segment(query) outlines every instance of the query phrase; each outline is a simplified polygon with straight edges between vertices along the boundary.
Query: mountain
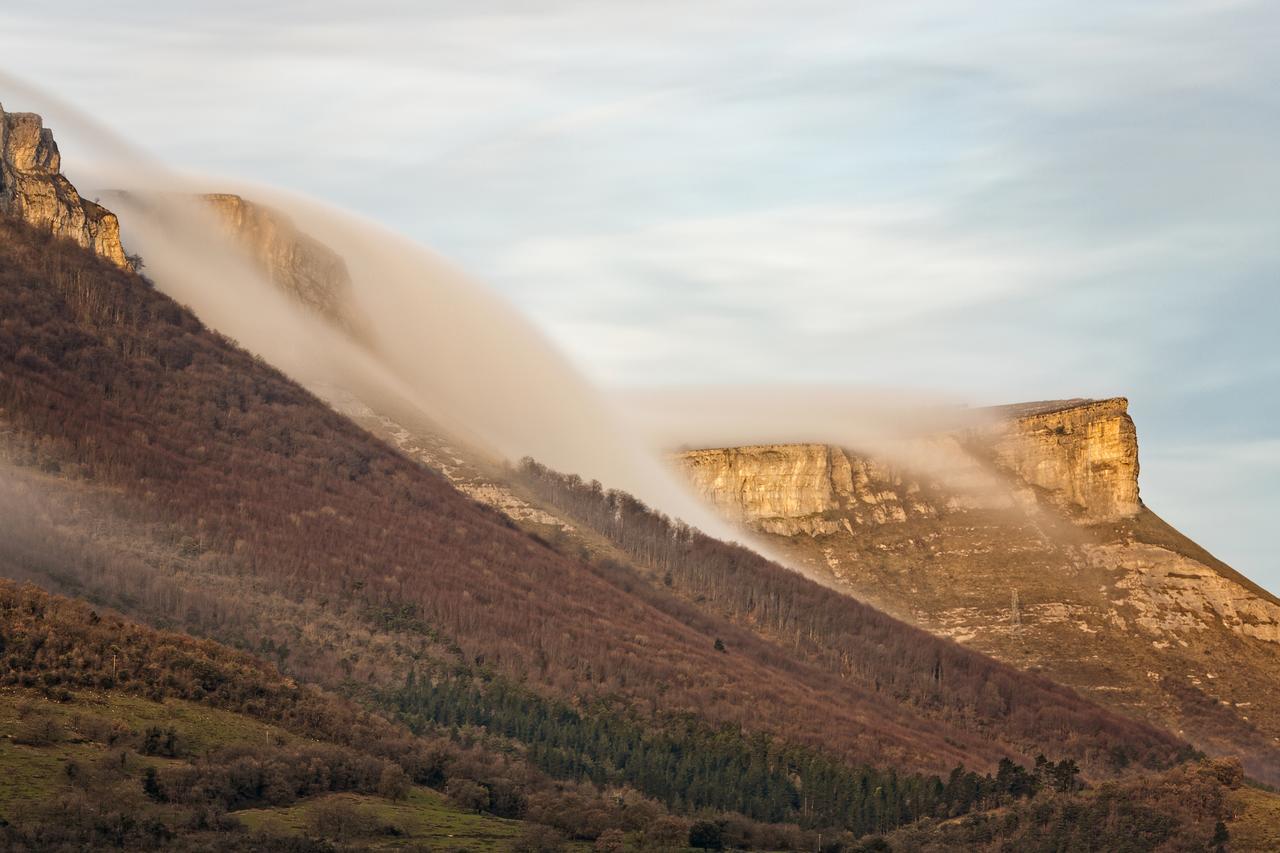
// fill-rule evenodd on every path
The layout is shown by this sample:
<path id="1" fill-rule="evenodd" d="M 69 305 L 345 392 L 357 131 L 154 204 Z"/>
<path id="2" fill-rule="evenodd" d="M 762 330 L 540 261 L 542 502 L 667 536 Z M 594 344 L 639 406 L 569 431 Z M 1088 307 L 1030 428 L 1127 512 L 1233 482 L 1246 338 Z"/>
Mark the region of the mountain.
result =
<path id="1" fill-rule="evenodd" d="M 339 674 L 379 682 L 405 677 L 415 657 L 446 670 L 465 659 L 579 703 L 604 698 L 653 712 L 697 714 L 715 724 L 743 724 L 857 759 L 944 770 L 959 761 L 987 769 L 1004 755 L 1034 753 L 1030 727 L 1004 733 L 1001 721 L 1022 717 L 996 706 L 967 721 L 930 706 L 969 701 L 931 687 L 907 706 L 796 656 L 793 650 L 691 606 L 681 598 L 636 578 L 558 553 L 457 491 L 447 480 L 377 440 L 263 362 L 241 351 L 135 275 L 103 264 L 51 230 L 1 218 L 5 319 L 0 331 L 0 402 L 7 457 L 25 471 L 60 475 L 36 486 L 54 505 L 77 492 L 85 497 L 68 512 L 120 516 L 122 525 L 192 558 L 211 575 L 195 589 L 227 623 L 243 615 L 240 629 L 298 647 L 252 612 L 253 598 L 218 585 L 216 574 L 250 577 L 263 592 L 297 602 L 368 610 L 363 622 L 409 626 L 423 635 L 414 656 L 368 655 L 368 662 L 314 662 L 308 671 L 321 680 Z M 1056 688 L 848 602 L 849 631 L 864 623 L 930 663 L 955 661 L 954 688 L 980 693 L 982 685 L 1017 696 L 1029 709 L 1052 703 L 1073 738 L 1042 748 L 1104 767 L 1088 752 L 1126 744 L 1153 761 L 1168 761 L 1182 750 L 1175 740 L 1152 729 L 1131 726 Z M 210 620 L 163 595 L 134 604 L 210 632 Z M 919 676 L 908 662 L 884 661 L 883 680 L 906 684 Z M 718 637 L 736 650 L 727 655 L 714 647 Z"/>
<path id="2" fill-rule="evenodd" d="M 359 425 L 260 359 L 245 352 L 138 276 L 42 219 L 0 215 L 0 574 L 81 599 L 67 604 L 24 592 L 9 609 L 3 652 L 22 690 L 39 690 L 42 701 L 80 701 L 82 691 L 123 689 L 134 700 L 218 703 L 224 685 L 242 704 L 217 708 L 295 730 L 323 722 L 321 712 L 277 710 L 299 681 L 370 710 L 383 734 L 355 744 L 332 725 L 317 736 L 385 761 L 416 754 L 404 738 L 438 739 L 502 771 L 465 773 L 450 800 L 589 841 L 631 831 L 633 843 L 798 849 L 917 826 L 926 838 L 955 817 L 1052 800 L 1070 816 L 1111 790 L 1109 780 L 1180 779 L 1191 749 L 1173 734 L 1115 713 L 1056 684 L 915 628 L 737 545 L 716 541 L 616 492 L 528 463 L 516 472 L 486 462 L 391 408 L 359 410 Z M 1144 839 L 1148 848 L 1175 838 L 1196 839 L 1223 813 L 1215 804 Z M 287 249 L 257 255 L 277 283 L 307 305 L 288 275 L 324 268 L 340 294 L 339 266 L 269 262 Z M 237 754 L 184 755 L 175 782 L 242 766 Z M 119 791 L 168 799 L 166 776 L 119 779 Z M 148 630 L 101 611 L 106 606 L 169 633 L 140 642 L 156 654 L 132 656 L 132 644 Z M 294 807 L 263 800 L 266 781 L 228 811 Z M 18 766 L 48 766 L 49 755 L 18 751 Z M 90 822 L 114 788 L 93 788 Z M 296 236 L 274 227 L 249 249 Z M 304 812 L 335 792 L 305 789 Z M 338 794 L 368 796 L 368 775 Z M 233 674 L 217 675 L 223 655 L 237 662 Z M 153 719 L 164 710 L 129 706 Z"/>
<path id="3" fill-rule="evenodd" d="M 270 368 L 201 327 L 194 318 L 136 277 L 95 264 L 93 257 L 6 220 L 2 238 L 5 325 L 0 335 L 4 374 L 0 397 L 9 457 L 21 466 L 59 472 L 112 493 L 121 515 L 165 529 L 165 538 L 228 573 L 251 576 L 267 590 L 289 597 L 401 613 L 446 639 L 421 654 L 439 658 L 441 645 L 456 647 L 461 656 L 570 698 L 612 697 L 665 713 L 695 712 L 715 723 L 746 724 L 854 758 L 943 771 L 956 762 L 988 768 L 1002 755 L 1030 750 L 1029 731 L 1001 733 L 999 719 L 1023 719 L 1003 704 L 979 713 L 973 724 L 947 720 L 929 706 L 942 696 L 921 695 L 916 708 L 899 704 L 663 592 L 556 553 L 453 489 L 446 480 L 383 445 Z M 911 668 L 955 660 L 955 690 L 979 694 L 983 682 L 1029 706 L 1050 702 L 1084 740 L 1036 748 L 1063 749 L 1084 760 L 1100 712 L 1045 682 L 1016 673 L 848 602 L 849 631 L 865 621 L 904 648 L 919 647 L 910 661 L 884 660 L 883 680 L 906 683 L 918 677 Z M 1133 742 L 1134 754 L 1165 761 L 1180 749 L 1170 737 L 1124 725 L 1113 736 Z M 241 612 L 248 604 L 235 589 L 221 592 L 212 580 L 201 585 L 201 595 L 225 595 L 213 609 Z M 362 678 L 404 677 L 409 666 L 383 655 Z M 737 650 L 729 656 L 713 648 L 717 636 Z M 261 636 L 279 635 L 263 624 Z"/>
<path id="4" fill-rule="evenodd" d="M 1068 685 L 1107 706 L 1177 732 L 1211 755 L 1241 755 L 1248 773 L 1275 784 L 1280 777 L 1280 601 L 1165 524 L 1139 498 L 1137 433 L 1123 398 L 1026 404 L 990 410 L 987 424 L 925 441 L 964 462 L 950 469 L 915 470 L 908 463 L 828 445 L 800 444 L 691 450 L 676 457 L 694 486 L 727 516 L 763 538 L 764 543 L 819 580 L 935 633 Z"/>

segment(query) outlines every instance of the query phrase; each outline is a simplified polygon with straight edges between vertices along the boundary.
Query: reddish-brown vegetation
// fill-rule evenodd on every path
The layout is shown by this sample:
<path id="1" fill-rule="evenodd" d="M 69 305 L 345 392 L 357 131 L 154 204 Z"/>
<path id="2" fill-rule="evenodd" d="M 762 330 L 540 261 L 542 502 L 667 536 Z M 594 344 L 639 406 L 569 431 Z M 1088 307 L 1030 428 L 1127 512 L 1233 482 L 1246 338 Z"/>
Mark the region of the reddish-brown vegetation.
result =
<path id="1" fill-rule="evenodd" d="M 939 771 L 961 762 L 987 770 L 1005 753 L 1072 755 L 1092 764 L 1118 747 L 1146 763 L 1172 762 L 1184 749 L 1171 737 L 1108 714 L 1062 690 L 923 634 L 864 607 L 841 606 L 779 574 L 741 571 L 748 558 L 707 563 L 708 590 L 732 587 L 786 617 L 770 637 L 722 617 L 727 599 L 702 609 L 630 572 L 571 560 L 532 539 L 343 419 L 275 370 L 234 347 L 138 278 L 108 267 L 86 253 L 7 221 L 0 223 L 0 409 L 15 462 L 119 490 L 124 510 L 140 523 L 165 526 L 174 542 L 194 551 L 222 555 L 260 583 L 289 597 L 360 603 L 376 612 L 407 613 L 423 630 L 455 642 L 465 658 L 564 697 L 610 698 L 647 712 L 693 712 L 708 720 L 768 731 L 854 759 Z M 819 629 L 838 641 L 843 671 L 785 638 Z"/>
<path id="2" fill-rule="evenodd" d="M 226 813 L 246 807 L 281 806 L 327 792 L 350 791 L 398 799 L 414 784 L 475 792 L 476 807 L 505 817 L 550 820 L 578 837 L 591 838 L 611 827 L 631 828 L 665 814 L 664 807 L 627 789 L 624 803 L 588 785 L 563 785 L 547 778 L 504 744 L 464 743 L 446 733 L 420 735 L 333 694 L 293 682 L 260 660 L 210 641 L 146 628 L 117 614 L 0 579 L 0 705 L 17 701 L 21 719 L 13 741 L 38 749 L 66 740 L 100 745 L 104 755 L 94 764 L 72 761 L 65 768 L 66 780 L 41 807 L 0 813 L 0 847 L 6 849 L 188 849 L 174 833 L 186 829 L 217 837 L 190 844 L 192 849 L 265 849 L 266 839 L 235 836 L 238 826 Z M 122 722 L 87 710 L 103 706 L 99 696 L 128 692 L 154 701 L 189 700 L 278 726 L 270 738 L 194 751 L 172 727 L 154 726 L 132 731 Z M 40 694 L 69 709 L 86 708 L 65 716 L 75 721 L 73 733 L 29 699 Z M 789 829 L 750 824 L 756 832 L 789 833 Z M 143 755 L 181 761 L 146 762 Z M 279 729 L 299 737 L 285 739 Z"/>
<path id="3" fill-rule="evenodd" d="M 863 603 L 807 579 L 742 546 L 717 540 L 649 508 L 632 496 L 553 471 L 526 458 L 516 474 L 538 499 L 556 508 L 581 525 L 600 533 L 644 570 L 653 587 L 665 586 L 706 610 L 789 648 L 793 654 L 864 688 L 928 715 L 965 725 L 977 720 L 997 720 L 1006 734 L 1029 744 L 1045 739 L 1046 733 L 1073 738 L 1072 732 L 1089 732 L 1091 744 L 1078 750 L 1094 773 L 1118 768 L 1135 761 L 1149 766 L 1164 759 L 1161 752 L 1134 751 L 1152 729 L 1143 723 L 1118 718 L 1062 686 L 1012 668 L 911 627 Z M 622 572 L 604 559 L 601 570 Z M 661 607 L 661 594 L 652 598 Z"/>

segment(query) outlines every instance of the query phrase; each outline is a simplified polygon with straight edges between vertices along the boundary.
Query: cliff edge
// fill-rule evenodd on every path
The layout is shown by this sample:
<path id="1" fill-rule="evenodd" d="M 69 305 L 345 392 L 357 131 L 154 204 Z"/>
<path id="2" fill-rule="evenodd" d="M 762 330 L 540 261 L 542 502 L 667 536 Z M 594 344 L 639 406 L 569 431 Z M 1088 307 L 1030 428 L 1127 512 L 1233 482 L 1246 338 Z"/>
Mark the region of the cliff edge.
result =
<path id="1" fill-rule="evenodd" d="M 989 409 L 982 425 L 911 442 L 895 455 L 807 443 L 700 449 L 677 454 L 676 461 L 696 490 L 727 518 L 765 539 L 769 547 L 814 578 L 943 636 L 948 636 L 1017 666 L 1040 671 L 1120 710 L 1169 728 L 1212 755 L 1241 755 L 1251 775 L 1280 785 L 1280 600 L 1200 548 L 1149 510 L 1140 499 L 1138 438 L 1125 398 L 1047 401 Z"/>
<path id="2" fill-rule="evenodd" d="M 121 245 L 119 224 L 116 216 L 101 205 L 81 197 L 75 188 L 60 172 L 61 158 L 51 130 L 44 127 L 40 116 L 32 113 L 8 113 L 0 105 L 0 214 L 12 216 L 77 243 L 123 269 L 132 270 L 134 266 Z"/>
<path id="3" fill-rule="evenodd" d="M 994 432 L 992 447 L 995 463 L 1027 483 L 1052 494 L 1059 505 L 1090 522 L 1119 520 L 1136 516 L 1142 508 L 1138 484 L 1139 467 L 1137 434 L 1125 397 L 1100 400 L 1077 400 L 1008 408 L 1009 417 Z"/>
<path id="4" fill-rule="evenodd" d="M 354 305 L 352 297 L 352 281 L 345 260 L 331 249 L 300 230 L 288 216 L 273 208 L 230 193 L 213 193 L 202 196 L 227 235 L 241 246 L 268 276 L 274 284 L 292 298 L 330 323 L 363 341 L 371 339 L 370 327 Z"/>

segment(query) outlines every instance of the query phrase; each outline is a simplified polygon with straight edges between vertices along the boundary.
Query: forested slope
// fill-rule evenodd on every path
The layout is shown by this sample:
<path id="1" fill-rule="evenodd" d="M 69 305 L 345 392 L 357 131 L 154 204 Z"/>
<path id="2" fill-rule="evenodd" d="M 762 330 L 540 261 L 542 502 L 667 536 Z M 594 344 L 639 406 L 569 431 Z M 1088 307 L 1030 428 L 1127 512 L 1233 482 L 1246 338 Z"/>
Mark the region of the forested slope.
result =
<path id="1" fill-rule="evenodd" d="M 206 850 L 325 850 L 331 840 L 364 847 L 358 840 L 431 834 L 462 819 L 477 835 L 515 836 L 521 826 L 491 818 L 468 819 L 465 806 L 449 805 L 444 794 L 428 791 L 479 785 L 557 800 L 558 786 L 518 761 L 488 750 L 460 748 L 450 737 L 423 737 L 336 696 L 292 682 L 261 661 L 209 641 L 151 630 L 111 612 L 0 580 L 0 771 L 0 846 L 7 850 L 123 849 Z M 295 833 L 260 819 L 253 828 L 238 816 L 248 808 L 268 815 L 286 808 L 306 808 L 315 819 Z M 411 806 L 432 816 L 409 827 L 378 817 Z M 359 807 L 332 801 L 338 795 L 357 798 Z"/>
<path id="2" fill-rule="evenodd" d="M 1146 725 L 1130 721 L 1122 722 L 1066 688 L 1030 674 L 1019 673 L 947 641 L 921 642 L 923 635 L 867 605 L 807 579 L 742 546 L 717 540 L 647 507 L 633 496 L 551 470 L 527 458 L 513 474 L 541 504 L 554 508 L 574 522 L 605 537 L 633 564 L 641 567 L 653 587 L 663 587 L 738 626 L 789 647 L 796 656 L 875 693 L 950 721 L 971 718 L 1001 719 L 1008 730 L 1032 742 L 1054 731 L 1065 734 L 1082 717 L 1098 713 L 1092 731 L 1146 730 Z M 1090 769 L 1103 774 L 1135 762 L 1150 765 L 1150 758 L 1129 751 L 1121 735 L 1103 752 L 1096 743 L 1080 752 Z M 608 571 L 610 560 L 598 560 Z"/>
<path id="3" fill-rule="evenodd" d="M 958 763 L 989 770 L 1002 756 L 1074 758 L 1100 773 L 1111 763 L 1169 764 L 1185 752 L 1170 735 L 1114 717 L 1045 681 L 1021 674 L 862 607 L 812 613 L 803 596 L 770 637 L 649 583 L 625 568 L 589 565 L 558 554 L 355 427 L 283 376 L 214 333 L 139 277 L 110 267 L 82 250 L 7 220 L 0 223 L 0 423 L 11 462 L 113 503 L 112 512 L 150 537 L 137 549 L 173 547 L 191 561 L 169 576 L 171 601 L 124 597 L 119 604 L 199 629 L 209 618 L 189 603 L 241 613 L 242 625 L 265 624 L 262 601 L 295 614 L 302 647 L 309 625 L 299 614 L 355 619 L 396 660 L 396 642 L 423 644 L 418 676 L 466 663 L 524 684 L 531 693 L 581 706 L 592 701 L 647 717 L 691 712 L 705 722 L 772 734 L 848 761 L 943 772 Z M 786 638 L 806 633 L 816 617 L 839 628 L 850 669 L 843 672 Z M 305 674 L 338 684 L 352 674 L 342 657 L 311 648 Z M 377 688 L 399 685 L 412 665 L 365 672 Z M 21 570 L 41 561 L 36 541 L 8 557 Z M 109 593 L 110 576 L 97 574 L 99 594 Z"/>

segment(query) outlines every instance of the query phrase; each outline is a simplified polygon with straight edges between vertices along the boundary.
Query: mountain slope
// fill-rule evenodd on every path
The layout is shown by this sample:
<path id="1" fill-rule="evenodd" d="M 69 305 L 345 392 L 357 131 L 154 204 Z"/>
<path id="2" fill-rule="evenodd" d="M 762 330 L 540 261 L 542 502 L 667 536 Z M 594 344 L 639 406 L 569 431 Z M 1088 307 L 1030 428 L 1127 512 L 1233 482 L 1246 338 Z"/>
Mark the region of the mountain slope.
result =
<path id="1" fill-rule="evenodd" d="M 243 653 L 179 635 L 156 632 L 83 604 L 0 580 L 0 647 L 7 661 L 0 688 L 0 818 L 0 833 L 5 849 L 321 850 L 324 837 L 364 848 L 362 836 L 443 841 L 447 831 L 468 830 L 457 846 L 486 850 L 520 830 L 515 822 L 468 815 L 422 784 L 444 787 L 446 777 L 470 778 L 458 750 L 447 741 L 422 739 L 345 701 L 296 684 Z M 269 818 L 291 809 L 307 809 L 316 819 L 296 828 L 276 827 Z M 332 807 L 334 796 L 358 797 L 360 809 Z"/>
<path id="2" fill-rule="evenodd" d="M 1012 405 L 985 413 L 994 424 L 961 436 L 941 436 L 926 443 L 925 457 L 955 467 L 942 478 L 912 477 L 877 459 L 820 445 L 717 449 L 687 453 L 681 458 L 695 485 L 731 519 L 787 543 L 781 548 L 820 582 L 841 588 L 939 634 L 980 643 L 978 647 L 1026 668 L 1040 668 L 1126 713 L 1177 729 L 1214 754 L 1258 753 L 1249 770 L 1271 779 L 1278 741 L 1270 689 L 1278 665 L 1269 643 L 1280 638 L 1280 615 L 1275 598 L 1168 526 L 1142 505 L 1139 497 L 1137 439 L 1125 400 L 1057 401 Z M 582 544 L 592 534 L 558 509 L 513 490 L 510 474 L 394 401 L 358 399 L 324 388 L 326 399 L 358 423 L 447 477 L 460 489 L 523 524 Z M 1092 621 L 1104 622 L 1109 652 L 1064 661 L 1079 634 L 1090 635 Z M 1000 631 L 1016 610 L 1019 636 L 1014 643 L 980 638 Z M 1230 664 L 1202 672 L 1200 646 Z M 933 598 L 923 607 L 917 576 L 932 577 Z M 1101 578 L 1085 578 L 1077 565 L 1109 566 Z M 283 291 L 297 291 L 291 279 L 276 276 Z M 1083 631 L 1071 613 L 1090 614 Z M 1109 601 L 1097 593 L 1114 585 Z"/>
<path id="3" fill-rule="evenodd" d="M 927 682 L 941 660 L 949 676 L 909 705 L 848 679 L 780 644 L 628 577 L 568 559 L 511 528 L 510 522 L 459 495 L 447 482 L 377 442 L 275 371 L 231 346 L 140 279 L 102 264 L 79 249 L 6 220 L 0 238 L 3 255 L 0 405 L 12 460 L 116 492 L 119 513 L 168 536 L 200 559 L 252 579 L 263 594 L 297 606 L 356 610 L 368 631 L 389 622 L 438 641 L 424 665 L 445 671 L 460 658 L 577 702 L 605 700 L 654 714 L 694 713 L 712 723 L 740 724 L 854 760 L 894 764 L 907 769 L 943 770 L 959 762 L 986 769 L 1003 755 L 1074 755 L 1096 772 L 1108 772 L 1103 756 L 1115 748 L 1154 763 L 1171 762 L 1183 749 L 1170 737 L 1107 715 L 1040 679 L 1029 678 L 851 604 L 845 616 L 852 637 L 863 623 L 876 629 L 864 639 L 918 650 L 905 661 L 879 655 L 887 682 Z M 215 581 L 181 589 L 229 612 L 252 611 L 256 604 Z M 1008 699 L 979 708 L 967 697 L 981 695 L 984 688 Z M 386 681 L 407 675 L 393 665 L 365 676 Z M 1053 727 L 1034 723 L 1051 707 Z M 716 650 L 717 637 L 734 652 Z"/>
<path id="4" fill-rule="evenodd" d="M 1165 524 L 1139 501 L 1137 436 L 1124 399 L 1030 404 L 1001 408 L 992 427 L 932 440 L 964 452 L 973 476 L 916 472 L 855 451 L 818 444 L 689 450 L 678 458 L 694 485 L 729 517 L 753 531 L 813 576 L 909 621 L 1026 669 L 1039 671 L 1125 713 L 1171 728 L 1211 755 L 1242 755 L 1248 773 L 1271 783 L 1280 782 L 1280 602 Z M 1000 482 L 1000 489 L 965 488 L 976 481 Z"/>

